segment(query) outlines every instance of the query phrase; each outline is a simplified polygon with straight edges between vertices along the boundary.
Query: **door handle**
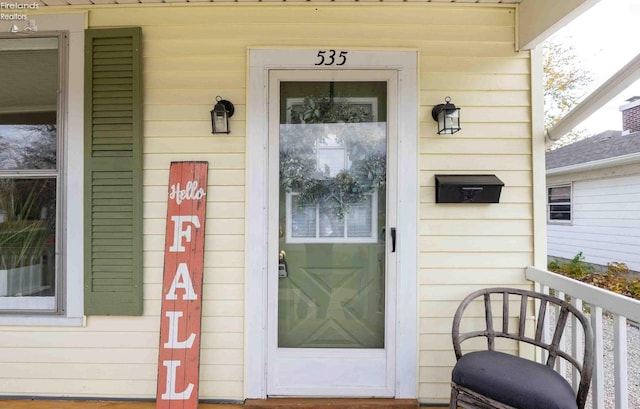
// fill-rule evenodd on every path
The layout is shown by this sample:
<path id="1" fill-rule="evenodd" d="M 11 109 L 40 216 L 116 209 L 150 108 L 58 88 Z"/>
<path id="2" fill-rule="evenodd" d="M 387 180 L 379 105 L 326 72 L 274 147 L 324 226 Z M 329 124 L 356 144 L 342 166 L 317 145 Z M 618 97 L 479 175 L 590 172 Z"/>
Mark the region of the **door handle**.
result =
<path id="1" fill-rule="evenodd" d="M 396 251 L 396 229 L 395 227 L 391 227 L 390 230 L 392 245 L 392 252 L 395 253 Z"/>
<path id="2" fill-rule="evenodd" d="M 286 259 L 286 252 L 282 249 L 279 253 L 278 257 L 279 261 L 278 266 L 278 274 L 279 278 L 287 278 L 288 276 L 288 267 Z"/>

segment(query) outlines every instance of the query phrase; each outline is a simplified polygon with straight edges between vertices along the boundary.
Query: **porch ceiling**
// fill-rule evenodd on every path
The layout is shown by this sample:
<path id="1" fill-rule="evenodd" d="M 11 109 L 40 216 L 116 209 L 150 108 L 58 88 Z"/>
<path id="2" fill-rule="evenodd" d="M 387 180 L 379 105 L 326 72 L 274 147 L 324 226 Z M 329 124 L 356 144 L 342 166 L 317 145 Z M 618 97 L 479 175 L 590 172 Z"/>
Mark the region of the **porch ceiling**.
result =
<path id="1" fill-rule="evenodd" d="M 518 49 L 532 49 L 554 32 L 600 0 L 463 0 L 330 0 L 337 2 L 362 2 L 373 1 L 396 2 L 453 3 L 474 4 L 518 4 Z M 91 6 L 145 4 L 164 3 L 197 3 L 232 2 L 281 2 L 285 1 L 316 2 L 325 2 L 329 0 L 37 0 L 38 4 L 43 8 L 51 6 Z M 35 3 L 31 0 L 18 0 L 19 3 Z"/>

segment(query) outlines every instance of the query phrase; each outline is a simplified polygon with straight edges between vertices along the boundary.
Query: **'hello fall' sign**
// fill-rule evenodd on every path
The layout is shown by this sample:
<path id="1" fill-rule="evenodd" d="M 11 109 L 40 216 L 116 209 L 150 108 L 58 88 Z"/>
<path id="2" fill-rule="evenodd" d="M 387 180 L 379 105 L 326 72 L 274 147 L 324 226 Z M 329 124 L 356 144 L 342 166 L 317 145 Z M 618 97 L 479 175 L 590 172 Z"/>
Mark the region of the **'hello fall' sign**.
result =
<path id="1" fill-rule="evenodd" d="M 198 409 L 198 395 L 203 279 L 207 176 L 208 162 L 172 162 L 170 167 L 163 283 L 156 409 Z"/>

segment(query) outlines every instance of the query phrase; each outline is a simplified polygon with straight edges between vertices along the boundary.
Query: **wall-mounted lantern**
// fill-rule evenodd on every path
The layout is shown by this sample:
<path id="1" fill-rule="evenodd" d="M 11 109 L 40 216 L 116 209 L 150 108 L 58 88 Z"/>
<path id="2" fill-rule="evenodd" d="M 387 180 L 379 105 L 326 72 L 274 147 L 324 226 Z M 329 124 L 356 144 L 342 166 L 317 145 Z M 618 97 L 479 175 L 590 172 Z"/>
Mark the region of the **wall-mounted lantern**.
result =
<path id="1" fill-rule="evenodd" d="M 460 108 L 458 108 L 451 102 L 451 98 L 447 96 L 445 99 L 445 104 L 437 104 L 432 110 L 432 116 L 434 120 L 438 122 L 438 134 L 453 134 L 461 130 L 460 121 Z"/>
<path id="2" fill-rule="evenodd" d="M 235 110 L 233 105 L 230 101 L 224 100 L 218 95 L 216 98 L 216 104 L 211 112 L 210 110 L 211 115 L 212 129 L 212 134 L 230 134 L 229 122 L 229 118 L 233 116 Z"/>

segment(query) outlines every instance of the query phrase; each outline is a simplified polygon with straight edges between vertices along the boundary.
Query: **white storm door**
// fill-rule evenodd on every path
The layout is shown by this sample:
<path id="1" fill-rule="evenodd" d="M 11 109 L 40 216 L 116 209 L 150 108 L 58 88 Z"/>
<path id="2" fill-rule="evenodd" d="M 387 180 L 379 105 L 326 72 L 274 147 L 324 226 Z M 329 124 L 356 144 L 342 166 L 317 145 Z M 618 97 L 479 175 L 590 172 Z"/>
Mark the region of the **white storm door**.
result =
<path id="1" fill-rule="evenodd" d="M 269 194 L 267 322 L 268 341 L 267 362 L 267 396 L 395 396 L 396 249 L 397 111 L 397 70 L 271 70 L 269 74 Z"/>

